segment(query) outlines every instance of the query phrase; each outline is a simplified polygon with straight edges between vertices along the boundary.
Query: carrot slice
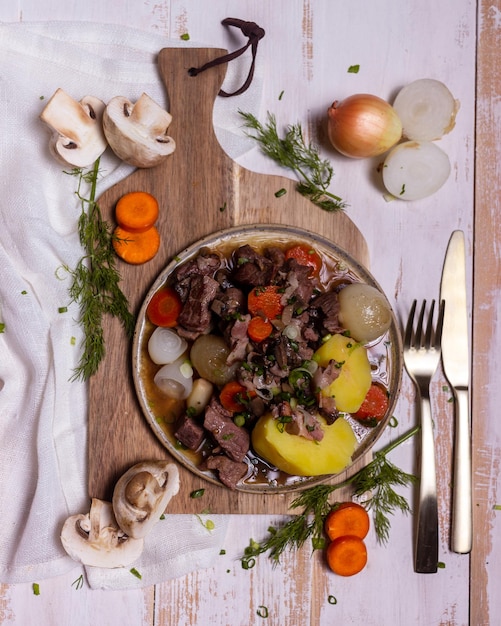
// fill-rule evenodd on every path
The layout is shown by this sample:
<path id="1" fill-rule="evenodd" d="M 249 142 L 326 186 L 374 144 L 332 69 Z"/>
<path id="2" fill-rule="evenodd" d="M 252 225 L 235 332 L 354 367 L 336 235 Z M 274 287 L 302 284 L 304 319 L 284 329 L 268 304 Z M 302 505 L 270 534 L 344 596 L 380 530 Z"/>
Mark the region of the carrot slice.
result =
<path id="1" fill-rule="evenodd" d="M 155 293 L 148 304 L 146 311 L 147 316 L 150 321 L 157 326 L 166 327 L 173 327 L 177 325 L 177 321 L 182 309 L 182 303 L 180 297 L 174 289 L 168 286 L 164 286 Z"/>
<path id="2" fill-rule="evenodd" d="M 159 212 L 159 206 L 155 197 L 146 192 L 139 191 L 126 194 L 119 199 L 115 208 L 115 215 L 118 225 L 130 232 L 144 232 L 153 226 L 158 218 Z"/>
<path id="3" fill-rule="evenodd" d="M 252 316 L 261 316 L 270 320 L 276 319 L 282 312 L 284 307 L 281 301 L 282 295 L 278 286 L 272 285 L 266 286 L 259 286 L 252 289 L 248 295 L 248 309 Z"/>
<path id="4" fill-rule="evenodd" d="M 113 243 L 113 247 L 117 255 L 129 264 L 139 265 L 151 260 L 158 252 L 160 245 L 160 237 L 158 231 L 154 226 L 143 232 L 132 232 L 117 226 L 114 231 Z"/>
<path id="5" fill-rule="evenodd" d="M 247 333 L 250 339 L 254 342 L 259 343 L 264 340 L 272 334 L 273 327 L 270 321 L 258 316 L 251 318 L 247 328 Z"/>
<path id="6" fill-rule="evenodd" d="M 351 576 L 360 572 L 365 566 L 367 562 L 367 549 L 364 540 L 358 537 L 352 536 L 342 536 L 329 543 L 326 550 L 326 556 L 327 562 L 331 570 L 335 573 L 342 576 Z"/>
<path id="7" fill-rule="evenodd" d="M 229 381 L 223 388 L 220 393 L 220 402 L 225 409 L 232 412 L 237 412 L 244 411 L 247 407 L 248 401 L 257 394 L 248 389 L 237 381 Z"/>
<path id="8" fill-rule="evenodd" d="M 363 540 L 368 533 L 370 523 L 369 516 L 365 508 L 357 503 L 353 502 L 345 502 L 340 505 L 329 513 L 325 520 L 325 531 L 330 540 L 334 540 L 339 537 L 348 535 L 358 537 Z"/>
<path id="9" fill-rule="evenodd" d="M 389 402 L 387 390 L 379 384 L 373 383 L 369 389 L 365 399 L 359 409 L 354 415 L 355 419 L 364 420 L 372 419 L 379 421 L 385 416 L 389 406 Z"/>
<path id="10" fill-rule="evenodd" d="M 304 244 L 298 244 L 288 249 L 285 254 L 285 259 L 294 258 L 299 264 L 307 266 L 311 268 L 311 276 L 318 276 L 322 265 L 322 260 L 318 253 L 311 247 Z"/>

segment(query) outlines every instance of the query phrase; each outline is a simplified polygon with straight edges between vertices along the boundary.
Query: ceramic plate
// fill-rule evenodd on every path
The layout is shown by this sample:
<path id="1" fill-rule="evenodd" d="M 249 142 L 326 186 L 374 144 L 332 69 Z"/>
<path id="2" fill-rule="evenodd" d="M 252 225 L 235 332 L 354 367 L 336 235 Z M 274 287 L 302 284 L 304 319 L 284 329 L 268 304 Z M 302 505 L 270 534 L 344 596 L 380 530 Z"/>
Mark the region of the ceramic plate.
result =
<path id="1" fill-rule="evenodd" d="M 176 460 L 195 474 L 213 483 L 221 485 L 216 473 L 203 468 L 206 451 L 193 452 L 181 446 L 174 435 L 175 422 L 183 406 L 164 399 L 153 381 L 154 374 L 161 366 L 154 364 L 148 356 L 147 343 L 155 328 L 148 319 L 146 313 L 149 302 L 155 293 L 169 281 L 174 270 L 189 259 L 196 257 L 203 247 L 227 256 L 237 247 L 248 244 L 259 249 L 271 245 L 289 246 L 295 243 L 305 243 L 319 252 L 328 271 L 320 275 L 322 286 L 328 290 L 335 273 L 335 282 L 363 282 L 382 290 L 369 271 L 343 250 L 321 236 L 297 228 L 278 225 L 251 225 L 230 229 L 208 236 L 179 253 L 158 276 L 148 293 L 139 312 L 133 345 L 133 373 L 136 392 L 145 417 L 154 434 Z M 387 333 L 367 347 L 374 380 L 380 380 L 388 390 L 390 399 L 387 415 L 374 427 L 364 426 L 349 415 L 343 415 L 353 427 L 358 443 L 350 466 L 343 471 L 342 475 L 359 459 L 370 450 L 387 425 L 393 412 L 399 390 L 402 371 L 402 349 L 398 325 L 393 315 L 392 323 Z M 333 479 L 333 475 L 309 477 L 292 476 L 276 470 L 254 454 L 251 449 L 245 460 L 248 470 L 246 475 L 237 485 L 237 490 L 258 493 L 278 493 L 298 490 Z"/>

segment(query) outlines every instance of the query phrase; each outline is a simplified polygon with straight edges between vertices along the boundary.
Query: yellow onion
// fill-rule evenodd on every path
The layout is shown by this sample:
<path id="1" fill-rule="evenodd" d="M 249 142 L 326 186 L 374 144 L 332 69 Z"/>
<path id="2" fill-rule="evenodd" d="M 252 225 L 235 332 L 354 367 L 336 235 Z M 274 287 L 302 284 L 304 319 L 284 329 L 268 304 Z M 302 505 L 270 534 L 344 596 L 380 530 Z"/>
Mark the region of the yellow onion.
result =
<path id="1" fill-rule="evenodd" d="M 340 102 L 335 101 L 328 110 L 328 133 L 329 139 L 334 148 L 347 157 L 356 158 L 372 157 L 383 154 L 396 144 L 402 137 L 402 125 L 398 115 L 393 107 L 386 101 L 376 96 L 368 94 L 358 94 L 349 97 Z"/>

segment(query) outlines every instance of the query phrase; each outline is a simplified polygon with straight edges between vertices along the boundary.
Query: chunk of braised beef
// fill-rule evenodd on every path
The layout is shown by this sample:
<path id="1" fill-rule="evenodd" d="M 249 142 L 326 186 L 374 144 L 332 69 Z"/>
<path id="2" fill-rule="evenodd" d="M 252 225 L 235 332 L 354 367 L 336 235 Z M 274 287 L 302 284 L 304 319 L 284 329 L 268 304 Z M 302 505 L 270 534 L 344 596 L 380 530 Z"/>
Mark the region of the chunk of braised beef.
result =
<path id="1" fill-rule="evenodd" d="M 231 459 L 224 455 L 215 455 L 207 458 L 205 465 L 208 469 L 215 470 L 217 471 L 219 479 L 224 485 L 233 490 L 236 489 L 238 482 L 244 477 L 247 472 L 247 466 L 244 462 L 231 460 Z"/>
<path id="2" fill-rule="evenodd" d="M 233 421 L 231 412 L 227 411 L 214 397 L 205 409 L 204 426 L 212 435 L 217 443 L 225 453 L 234 461 L 243 461 L 250 447 L 250 437 L 248 432 L 245 428 L 237 426 Z"/>
<path id="3" fill-rule="evenodd" d="M 265 256 L 271 260 L 273 264 L 273 270 L 272 281 L 276 275 L 280 270 L 283 266 L 285 262 L 285 252 L 282 248 L 274 246 L 269 246 L 265 251 Z"/>
<path id="4" fill-rule="evenodd" d="M 237 315 L 244 310 L 245 304 L 245 295 L 242 290 L 236 287 L 231 286 L 226 289 L 219 289 L 211 305 L 211 310 L 224 320 L 228 320 Z"/>
<path id="5" fill-rule="evenodd" d="M 250 344 L 250 340 L 247 333 L 248 327 L 251 317 L 248 313 L 233 320 L 225 329 L 224 336 L 230 348 L 230 352 L 226 360 L 226 365 L 231 365 L 236 362 L 245 360 L 247 353 L 247 349 Z"/>
<path id="6" fill-rule="evenodd" d="M 339 302 L 337 293 L 333 291 L 329 291 L 318 296 L 310 303 L 310 315 L 315 317 L 318 324 L 322 327 L 329 333 L 338 333 L 344 331 L 339 321 Z"/>
<path id="7" fill-rule="evenodd" d="M 289 338 L 282 334 L 278 339 L 273 349 L 273 354 L 279 367 L 285 371 L 289 371 L 289 370 L 299 366 L 302 362 L 304 360 L 298 350 L 298 343 L 289 339 Z"/>
<path id="8" fill-rule="evenodd" d="M 206 436 L 206 432 L 202 425 L 194 419 L 186 414 L 184 414 L 178 421 L 178 425 L 174 436 L 186 447 L 191 450 L 197 450 L 203 442 Z"/>
<path id="9" fill-rule="evenodd" d="M 213 276 L 214 274 L 221 266 L 222 261 L 219 255 L 202 250 L 197 256 L 178 266 L 173 273 L 174 280 L 177 282 L 181 281 L 195 274 L 208 275 Z"/>
<path id="10" fill-rule="evenodd" d="M 301 322 L 301 334 L 303 339 L 311 344 L 316 345 L 320 338 L 320 335 L 318 331 L 310 322 L 310 316 L 308 311 L 304 311 L 297 319 Z"/>
<path id="11" fill-rule="evenodd" d="M 318 404 L 319 412 L 321 416 L 325 418 L 327 424 L 332 424 L 340 415 L 335 403 L 335 398 L 328 396 L 323 396 L 319 393 Z"/>
<path id="12" fill-rule="evenodd" d="M 315 441 L 320 441 L 324 438 L 324 433 L 316 416 L 298 406 L 292 412 L 292 419 L 285 427 L 288 433 L 303 437 L 303 438 Z"/>
<path id="13" fill-rule="evenodd" d="M 336 361 L 332 360 L 324 367 L 318 366 L 314 374 L 313 378 L 313 382 L 316 389 L 323 389 L 329 386 L 333 381 L 337 379 L 340 373 L 340 369 L 339 365 Z"/>
<path id="14" fill-rule="evenodd" d="M 266 285 L 270 284 L 274 271 L 273 261 L 258 252 L 248 245 L 245 245 L 238 248 L 234 253 L 234 268 L 232 274 L 232 278 L 237 282 L 243 285 L 252 286 Z"/>
<path id="15" fill-rule="evenodd" d="M 253 417 L 258 418 L 262 416 L 266 411 L 266 404 L 264 400 L 261 396 L 257 395 L 250 400 L 249 406 L 249 411 Z"/>
<path id="16" fill-rule="evenodd" d="M 212 320 L 211 309 L 211 305 L 218 288 L 218 283 L 211 276 L 199 274 L 193 274 L 189 279 L 189 286 L 188 293 L 181 312 L 178 319 L 178 325 L 192 333 L 205 333 L 210 329 Z"/>
<path id="17" fill-rule="evenodd" d="M 215 280 L 219 283 L 222 289 L 225 290 L 233 286 L 233 282 L 231 279 L 230 271 L 227 267 L 223 267 L 218 269 L 214 275 Z"/>
<path id="18" fill-rule="evenodd" d="M 284 265 L 284 270 L 286 273 L 286 282 L 292 287 L 287 290 L 288 300 L 294 303 L 296 310 L 308 306 L 315 290 L 318 286 L 317 280 L 311 277 L 311 267 L 299 264 L 295 258 L 289 258 Z"/>

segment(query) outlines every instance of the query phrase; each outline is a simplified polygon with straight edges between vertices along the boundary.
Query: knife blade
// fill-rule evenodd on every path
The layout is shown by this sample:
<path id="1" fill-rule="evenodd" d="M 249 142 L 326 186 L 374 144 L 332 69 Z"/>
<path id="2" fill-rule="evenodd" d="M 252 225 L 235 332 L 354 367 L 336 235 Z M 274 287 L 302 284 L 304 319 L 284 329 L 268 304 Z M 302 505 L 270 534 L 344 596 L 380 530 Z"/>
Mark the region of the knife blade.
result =
<path id="1" fill-rule="evenodd" d="M 442 350 L 442 362 L 445 375 L 451 386 L 454 401 L 455 425 L 453 459 L 451 549 L 458 553 L 469 553 L 472 545 L 472 492 L 471 459 L 470 404 L 470 362 L 466 281 L 466 260 L 464 231 L 457 230 L 452 233 L 448 246 L 443 269 L 440 293 L 440 298 L 445 301 L 445 308 L 441 346 Z"/>

